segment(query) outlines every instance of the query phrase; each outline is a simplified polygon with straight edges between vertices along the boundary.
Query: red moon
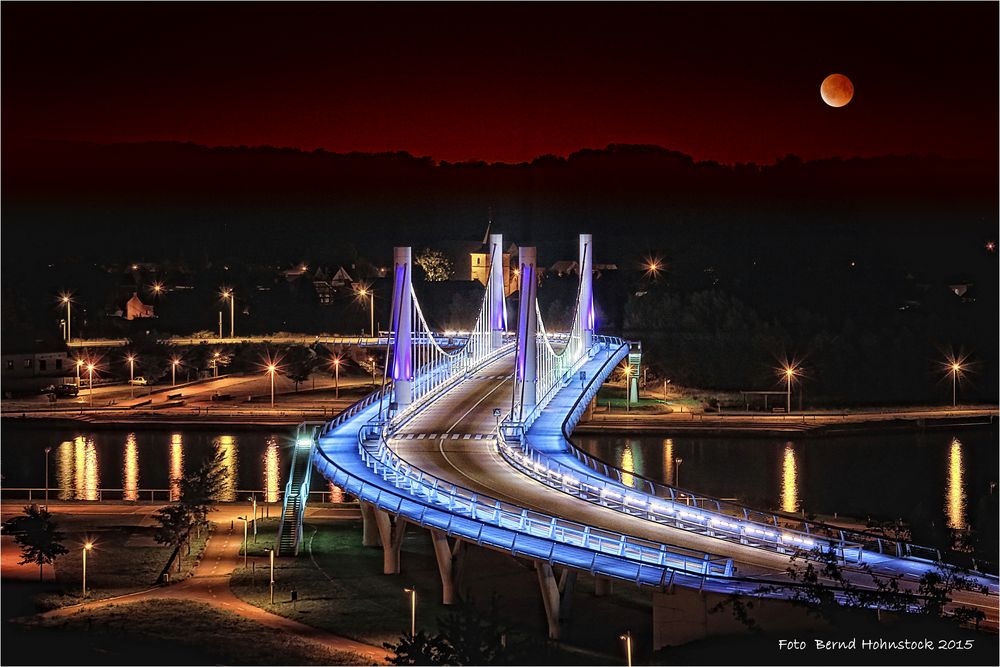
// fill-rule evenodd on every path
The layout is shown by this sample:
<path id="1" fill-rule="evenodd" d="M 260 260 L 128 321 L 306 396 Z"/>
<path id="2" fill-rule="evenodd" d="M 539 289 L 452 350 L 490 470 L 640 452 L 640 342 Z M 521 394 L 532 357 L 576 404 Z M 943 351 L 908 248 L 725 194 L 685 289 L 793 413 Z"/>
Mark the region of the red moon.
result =
<path id="1" fill-rule="evenodd" d="M 821 86 L 821 96 L 824 102 L 832 107 L 842 107 L 848 104 L 851 100 L 853 96 L 854 90 L 853 84 L 847 76 L 840 74 L 831 74 L 824 79 Z"/>

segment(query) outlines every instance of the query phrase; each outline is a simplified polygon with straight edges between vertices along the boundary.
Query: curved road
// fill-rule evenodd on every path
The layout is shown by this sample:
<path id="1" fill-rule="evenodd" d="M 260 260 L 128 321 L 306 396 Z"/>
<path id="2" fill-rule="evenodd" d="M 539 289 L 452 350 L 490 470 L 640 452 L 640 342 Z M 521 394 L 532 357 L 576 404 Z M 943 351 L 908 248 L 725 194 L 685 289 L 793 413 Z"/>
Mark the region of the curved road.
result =
<path id="1" fill-rule="evenodd" d="M 788 583 L 786 571 L 790 563 L 788 556 L 726 541 L 655 523 L 572 497 L 519 473 L 503 460 L 496 450 L 494 408 L 500 408 L 505 415 L 511 409 L 513 360 L 509 355 L 489 365 L 436 400 L 398 429 L 390 443 L 403 459 L 440 478 L 507 502 L 581 523 L 679 547 L 688 548 L 733 558 L 736 575 Z M 956 602 L 983 610 L 991 627 L 997 627 L 998 612 L 996 596 L 960 591 L 953 594 Z M 855 569 L 843 568 L 853 582 L 861 587 L 872 584 L 869 575 Z M 920 576 L 917 572 L 901 576 L 901 586 L 914 589 Z M 888 571 L 877 571 L 881 577 L 898 576 Z"/>

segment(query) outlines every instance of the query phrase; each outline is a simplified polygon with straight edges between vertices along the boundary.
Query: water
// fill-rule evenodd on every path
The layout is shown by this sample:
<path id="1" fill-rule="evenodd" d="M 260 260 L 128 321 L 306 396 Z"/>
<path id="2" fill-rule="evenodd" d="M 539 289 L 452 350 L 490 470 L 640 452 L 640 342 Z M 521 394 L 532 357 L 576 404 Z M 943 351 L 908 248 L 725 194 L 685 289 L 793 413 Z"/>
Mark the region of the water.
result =
<path id="1" fill-rule="evenodd" d="M 923 516 L 941 517 L 949 527 L 964 528 L 974 519 L 975 507 L 998 477 L 997 429 L 965 429 L 952 432 L 942 430 L 897 434 L 813 438 L 803 439 L 580 435 L 575 439 L 582 448 L 631 472 L 674 485 L 678 479 L 682 487 L 718 497 L 735 498 L 762 508 L 886 519 L 911 519 L 919 509 Z M 159 501 L 178 496 L 180 478 L 217 450 L 222 452 L 226 475 L 219 500 L 237 500 L 239 492 L 258 491 L 267 501 L 277 501 L 287 479 L 292 431 L 241 429 L 225 430 L 137 428 L 133 431 L 86 426 L 46 427 L 3 421 L 1 471 L 4 488 L 45 486 L 45 447 L 52 447 L 49 456 L 51 498 L 87 500 L 108 499 L 145 500 L 153 488 Z M 344 497 L 314 471 L 311 490 L 333 492 L 335 501 Z"/>
<path id="2" fill-rule="evenodd" d="M 138 428 L 134 431 L 85 427 L 43 427 L 2 422 L 2 470 L 4 488 L 28 487 L 41 488 L 45 486 L 45 447 L 51 448 L 48 456 L 50 497 L 66 500 L 122 499 L 126 500 L 175 499 L 179 496 L 181 478 L 217 452 L 221 452 L 225 474 L 218 500 L 235 501 L 245 492 L 255 491 L 260 499 L 270 502 L 278 500 L 287 480 L 289 459 L 293 439 L 291 431 L 174 429 Z M 311 489 L 315 491 L 331 491 L 330 487 L 315 471 Z M 334 500 L 342 499 L 342 494 L 333 488 Z"/>
<path id="3" fill-rule="evenodd" d="M 947 527 L 962 529 L 974 521 L 977 504 L 997 481 L 999 465 L 996 428 L 867 435 L 837 436 L 791 440 L 783 438 L 680 437 L 609 435 L 580 435 L 573 439 L 584 450 L 625 470 L 659 481 L 679 486 L 712 496 L 737 499 L 765 509 L 878 518 L 883 520 L 940 518 Z"/>

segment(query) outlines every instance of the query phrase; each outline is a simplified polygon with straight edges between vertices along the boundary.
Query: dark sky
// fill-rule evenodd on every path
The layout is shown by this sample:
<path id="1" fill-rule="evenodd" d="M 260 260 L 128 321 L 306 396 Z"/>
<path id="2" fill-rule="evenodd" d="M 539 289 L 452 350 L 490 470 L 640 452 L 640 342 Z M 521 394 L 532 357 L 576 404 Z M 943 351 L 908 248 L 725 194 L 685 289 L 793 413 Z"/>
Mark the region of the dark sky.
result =
<path id="1" fill-rule="evenodd" d="M 99 141 L 166 139 L 217 145 L 264 144 L 345 151 L 401 150 L 448 160 L 516 161 L 614 143 L 654 143 L 705 159 L 769 162 L 790 152 L 807 158 L 911 153 L 996 159 L 998 139 L 997 3 L 672 4 L 430 4 L 105 4 L 4 3 L 2 10 L 3 129 L 5 138 L 81 139 Z M 855 99 L 843 109 L 828 108 L 818 95 L 822 78 L 835 71 L 848 75 L 855 84 Z"/>

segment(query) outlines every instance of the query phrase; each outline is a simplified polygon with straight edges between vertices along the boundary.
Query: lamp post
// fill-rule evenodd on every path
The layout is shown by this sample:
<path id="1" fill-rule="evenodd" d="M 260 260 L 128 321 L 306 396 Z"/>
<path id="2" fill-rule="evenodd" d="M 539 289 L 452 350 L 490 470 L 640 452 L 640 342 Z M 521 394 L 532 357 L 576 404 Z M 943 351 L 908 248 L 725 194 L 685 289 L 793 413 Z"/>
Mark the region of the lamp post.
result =
<path id="1" fill-rule="evenodd" d="M 216 351 L 213 354 L 213 365 L 214 377 L 217 378 L 218 376 L 218 361 L 220 357 L 220 353 Z"/>
<path id="2" fill-rule="evenodd" d="M 359 296 L 369 298 L 370 312 L 370 333 L 371 337 L 375 337 L 374 316 L 374 292 L 373 288 L 360 288 L 358 291 Z"/>
<path id="3" fill-rule="evenodd" d="M 230 304 L 230 339 L 235 337 L 234 331 L 235 321 L 235 301 L 234 290 L 223 288 L 222 295 L 224 300 L 228 300 Z"/>
<path id="4" fill-rule="evenodd" d="M 88 363 L 87 367 L 89 378 L 89 386 L 88 390 L 89 402 L 89 406 L 92 407 L 93 403 L 93 373 L 96 366 L 92 363 Z"/>
<path id="5" fill-rule="evenodd" d="M 674 485 L 675 487 L 679 486 L 679 470 L 683 459 L 677 456 L 674 460 Z"/>
<path id="6" fill-rule="evenodd" d="M 64 294 L 60 296 L 62 302 L 66 307 L 66 340 L 68 344 L 72 340 L 71 333 L 71 296 L 68 294 Z"/>
<path id="7" fill-rule="evenodd" d="M 134 368 L 135 356 L 131 354 L 127 356 L 127 360 L 130 366 L 130 396 L 134 397 Z"/>
<path id="8" fill-rule="evenodd" d="M 411 637 L 415 636 L 415 627 L 416 605 L 416 592 L 415 588 L 405 588 L 404 592 L 410 595 L 411 599 Z"/>
<path id="9" fill-rule="evenodd" d="M 627 666 L 630 667 L 632 666 L 632 640 L 630 632 L 627 632 L 622 635 L 620 635 L 620 639 L 624 640 L 626 644 Z"/>
<path id="10" fill-rule="evenodd" d="M 796 368 L 788 366 L 784 369 L 784 373 L 786 380 L 786 414 L 790 413 L 791 385 L 793 378 L 796 373 Z"/>
<path id="11" fill-rule="evenodd" d="M 950 368 L 952 377 L 953 393 L 953 407 L 957 407 L 957 375 L 961 372 L 962 368 L 961 364 L 957 361 L 951 363 Z"/>
<path id="12" fill-rule="evenodd" d="M 333 358 L 333 362 L 335 369 L 335 397 L 339 400 L 339 374 L 340 356 Z"/>
<path id="13" fill-rule="evenodd" d="M 272 409 L 274 406 L 275 384 L 275 380 L 276 366 L 273 362 L 267 365 L 267 371 L 270 376 L 270 402 Z"/>
<path id="14" fill-rule="evenodd" d="M 77 359 L 75 364 L 76 368 L 76 385 L 78 390 L 80 389 L 81 383 L 80 370 L 84 363 L 81 359 Z"/>
<path id="15" fill-rule="evenodd" d="M 45 456 L 45 504 L 46 510 L 48 510 L 49 496 L 49 455 L 51 451 L 51 446 L 47 446 L 44 448 Z"/>
<path id="16" fill-rule="evenodd" d="M 93 548 L 93 544 L 90 541 L 84 544 L 82 551 L 82 593 L 83 597 L 87 597 L 86 568 L 87 570 L 87 553 Z"/>
<path id="17" fill-rule="evenodd" d="M 256 500 L 255 495 L 251 495 L 248 499 L 252 504 L 253 520 L 253 532 L 256 544 L 257 531 L 257 527 L 256 525 L 257 515 Z"/>
<path id="18" fill-rule="evenodd" d="M 176 386 L 176 371 L 179 361 L 176 357 L 171 360 L 172 384 L 172 386 Z"/>
<path id="19" fill-rule="evenodd" d="M 243 552 L 244 558 L 244 569 L 248 568 L 247 567 L 247 562 L 248 554 L 247 556 L 248 538 L 248 527 L 249 519 L 245 516 L 238 517 L 238 519 L 244 522 Z"/>
<path id="20" fill-rule="evenodd" d="M 368 360 L 371 365 L 372 373 L 372 385 L 374 386 L 376 383 L 376 365 L 372 356 L 368 356 Z"/>
<path id="21" fill-rule="evenodd" d="M 270 580 L 269 584 L 270 588 L 270 604 L 273 605 L 274 603 L 274 586 L 275 582 L 274 575 L 274 561 L 275 551 L 273 548 L 269 550 L 270 566 Z"/>

